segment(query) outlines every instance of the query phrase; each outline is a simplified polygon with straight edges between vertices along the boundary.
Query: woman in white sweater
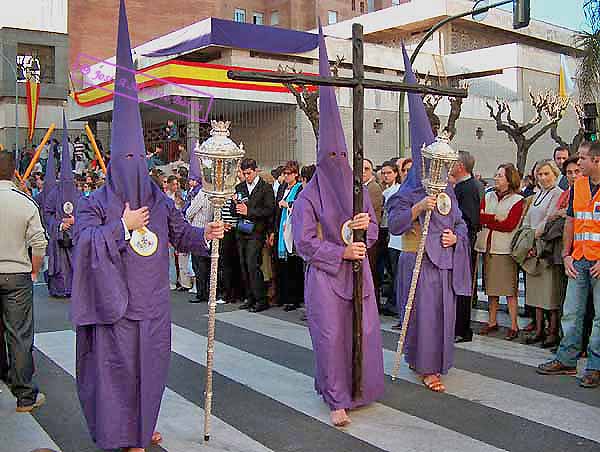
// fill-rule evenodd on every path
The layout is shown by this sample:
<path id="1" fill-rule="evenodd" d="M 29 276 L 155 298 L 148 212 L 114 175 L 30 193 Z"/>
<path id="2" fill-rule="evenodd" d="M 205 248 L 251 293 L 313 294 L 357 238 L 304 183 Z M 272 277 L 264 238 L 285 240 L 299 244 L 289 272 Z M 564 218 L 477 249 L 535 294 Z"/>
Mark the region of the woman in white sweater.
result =
<path id="1" fill-rule="evenodd" d="M 562 276 L 563 270 L 561 266 L 548 263 L 544 260 L 540 260 L 538 267 L 539 273 L 534 274 L 526 273 L 526 304 L 534 308 L 536 314 L 535 319 L 536 325 L 535 332 L 525 339 L 530 344 L 544 341 L 543 346 L 547 348 L 557 345 L 559 341 L 558 328 L 559 311 L 562 303 Z M 523 227 L 535 229 L 536 241 L 543 234 L 547 221 L 556 211 L 557 202 L 563 192 L 557 185 L 558 177 L 560 172 L 553 160 L 548 159 L 536 162 L 536 180 L 540 190 L 534 196 L 530 206 L 523 220 Z M 550 311 L 549 335 L 545 339 L 544 328 L 544 311 Z M 536 256 L 536 247 L 529 251 L 529 256 Z"/>

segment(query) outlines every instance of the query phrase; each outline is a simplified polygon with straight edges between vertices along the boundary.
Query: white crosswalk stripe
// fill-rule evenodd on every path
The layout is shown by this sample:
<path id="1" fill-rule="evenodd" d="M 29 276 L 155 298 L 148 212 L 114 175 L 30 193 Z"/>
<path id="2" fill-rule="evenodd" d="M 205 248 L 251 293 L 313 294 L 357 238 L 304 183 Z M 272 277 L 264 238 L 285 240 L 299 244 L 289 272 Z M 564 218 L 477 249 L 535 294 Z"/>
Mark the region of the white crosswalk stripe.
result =
<path id="1" fill-rule="evenodd" d="M 485 406 L 540 423 L 563 431 L 572 433 L 600 443 L 600 432 L 597 422 L 600 417 L 600 409 L 577 402 L 491 378 L 478 374 L 454 368 L 444 380 L 447 387 L 447 393 L 463 399 L 476 402 Z M 241 312 L 218 313 L 218 320 L 306 348 L 312 348 L 307 328 L 267 316 Z M 396 353 L 384 349 L 384 365 L 386 374 L 390 375 Z M 421 384 L 413 373 L 404 362 L 400 374 L 400 378 L 413 383 Z"/>
<path id="2" fill-rule="evenodd" d="M 218 313 L 215 373 L 242 387 L 244 391 L 266 396 L 271 404 L 276 404 L 308 418 L 314 424 L 330 430 L 329 410 L 314 391 L 312 377 L 300 371 L 242 349 L 235 340 L 219 341 L 219 325 L 234 332 L 241 328 L 261 341 L 274 341 L 299 347 L 309 353 L 312 347 L 308 330 L 305 326 L 266 315 L 249 313 L 244 310 Z M 598 444 L 600 451 L 600 430 L 596 427 L 600 415 L 600 408 L 573 400 L 489 377 L 471 370 L 453 369 L 444 380 L 447 387 L 447 394 L 464 404 L 476 404 L 488 410 L 495 410 L 522 422 L 545 426 L 566 435 L 575 435 Z M 359 444 L 366 443 L 380 450 L 398 452 L 496 452 L 510 449 L 484 437 L 455 430 L 455 424 L 441 425 L 421 417 L 420 411 L 408 413 L 387 400 L 352 412 L 353 423 L 341 433 Z M 207 444 L 202 442 L 204 409 L 177 392 L 178 388 L 169 386 L 164 395 L 157 427 L 164 439 L 160 447 L 169 452 L 269 452 L 281 448 L 264 446 L 256 430 L 245 432 L 243 426 L 231 424 L 213 415 L 211 441 Z M 38 447 L 48 447 L 59 452 L 59 447 L 33 416 L 14 413 L 14 400 L 6 388 L 0 395 L 0 437 L 10 452 L 29 452 Z M 491 357 L 512 361 L 517 365 L 532 367 L 551 356 L 548 351 L 491 338 L 476 337 L 472 343 L 458 345 L 463 349 Z M 36 334 L 35 347 L 68 375 L 75 377 L 75 333 L 69 330 Z M 206 336 L 173 323 L 172 328 L 172 351 L 195 367 L 204 365 L 206 353 Z M 413 372 L 403 365 L 400 376 L 401 380 L 417 385 L 421 384 Z M 392 366 L 394 352 L 384 349 L 384 365 L 388 376 Z M 217 395 L 216 404 L 223 403 L 223 396 Z M 202 394 L 203 388 L 199 383 L 197 393 Z"/>
<path id="3" fill-rule="evenodd" d="M 4 384 L 0 382 L 0 425 L 0 450 L 9 452 L 24 451 L 28 452 L 38 448 L 50 448 L 59 452 L 59 448 L 34 418 L 29 414 L 15 412 L 16 400 L 12 395 Z"/>
<path id="4" fill-rule="evenodd" d="M 270 450 L 217 418 L 213 416 L 211 427 L 212 437 L 210 443 L 204 443 L 202 439 L 203 435 L 202 428 L 204 420 L 204 410 L 167 388 L 164 393 L 157 427 L 157 431 L 161 432 L 163 439 L 161 446 L 170 452 L 204 451 L 215 452 L 219 451 L 238 452 L 269 452 Z M 43 353 L 72 376 L 75 376 L 75 333 L 69 330 L 40 334 L 36 335 L 36 347 Z"/>

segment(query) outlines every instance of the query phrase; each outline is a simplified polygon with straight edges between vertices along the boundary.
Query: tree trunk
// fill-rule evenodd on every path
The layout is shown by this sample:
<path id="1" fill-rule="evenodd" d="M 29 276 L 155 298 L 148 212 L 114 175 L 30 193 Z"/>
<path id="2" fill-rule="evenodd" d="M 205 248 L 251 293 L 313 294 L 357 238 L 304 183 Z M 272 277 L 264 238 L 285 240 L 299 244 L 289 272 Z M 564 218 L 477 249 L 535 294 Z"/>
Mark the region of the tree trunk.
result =
<path id="1" fill-rule="evenodd" d="M 525 142 L 517 143 L 517 169 L 519 170 L 520 174 L 524 175 L 526 166 L 529 148 L 530 146 Z"/>

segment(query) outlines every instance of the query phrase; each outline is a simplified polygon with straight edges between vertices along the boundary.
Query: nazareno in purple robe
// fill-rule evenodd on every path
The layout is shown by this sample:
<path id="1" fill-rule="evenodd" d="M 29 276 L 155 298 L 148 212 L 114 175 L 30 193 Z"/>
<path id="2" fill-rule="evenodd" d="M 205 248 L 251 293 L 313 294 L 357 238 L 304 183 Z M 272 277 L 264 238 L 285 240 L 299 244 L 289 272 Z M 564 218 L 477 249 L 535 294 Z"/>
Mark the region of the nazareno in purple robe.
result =
<path id="1" fill-rule="evenodd" d="M 70 215 L 75 214 L 81 194 L 77 189 L 74 182 L 68 144 L 68 133 L 66 119 L 63 111 L 63 139 L 61 161 L 60 179 L 55 188 L 45 196 L 44 201 L 43 216 L 49 237 L 49 242 L 47 250 L 48 260 L 48 291 L 51 296 L 58 297 L 71 297 L 73 272 L 72 253 L 72 227 L 68 230 L 61 231 L 60 227 L 63 219 L 69 217 L 65 210 L 65 205 L 70 204 L 73 210 Z"/>
<path id="2" fill-rule="evenodd" d="M 170 296 L 168 270 L 169 262 L 168 243 L 172 243 L 179 251 L 208 256 L 203 230 L 190 226 L 171 200 L 156 187 L 156 202 L 151 207 L 151 219 L 148 227 L 159 237 L 158 250 L 149 258 L 137 255 L 126 240 L 121 218 L 123 206 L 110 197 L 111 193 L 103 187 L 80 201 L 76 225 L 75 268 L 72 303 L 72 318 L 77 334 L 77 382 L 79 398 L 94 442 L 102 449 L 114 449 L 124 447 L 148 447 L 157 421 L 162 395 L 166 384 L 171 348 Z"/>
<path id="3" fill-rule="evenodd" d="M 343 259 L 345 245 L 340 238 L 328 237 L 319 238 L 317 231 L 322 218 L 328 214 L 321 207 L 319 198 L 307 187 L 299 196 L 295 203 L 292 217 L 294 240 L 297 252 L 307 263 L 305 278 L 305 299 L 308 323 L 316 361 L 315 378 L 315 388 L 331 410 L 349 409 L 370 403 L 383 395 L 384 389 L 383 356 L 379 317 L 370 268 L 367 259 L 363 260 L 363 355 L 362 396 L 361 400 L 352 400 L 352 317 L 353 313 L 352 292 L 352 262 Z M 372 220 L 367 231 L 367 245 L 372 246 L 377 239 L 378 231 L 375 214 L 365 190 L 364 200 Z"/>
<path id="4" fill-rule="evenodd" d="M 71 319 L 76 328 L 77 388 L 83 411 L 93 440 L 101 449 L 144 448 L 149 446 L 157 420 L 169 366 L 171 330 L 169 276 L 169 242 L 180 251 L 203 255 L 208 254 L 203 231 L 188 224 L 172 202 L 150 179 L 146 165 L 144 145 L 124 1 L 120 2 L 115 79 L 119 81 L 114 98 L 111 147 L 112 153 L 104 186 L 79 202 L 74 230 L 75 250 Z M 122 216 L 126 201 L 133 211 L 144 206 L 149 208 L 150 218 L 147 228 L 158 237 L 156 253 L 146 257 L 137 254 L 126 239 Z"/>
<path id="5" fill-rule="evenodd" d="M 451 212 L 445 216 L 434 210 L 432 215 L 410 320 L 404 350 L 406 361 L 420 375 L 438 374 L 446 374 L 453 365 L 454 351 L 455 304 L 457 295 L 471 295 L 470 260 L 470 249 L 467 231 L 452 188 L 448 188 L 446 192 L 450 197 L 452 204 Z M 427 196 L 423 188 L 412 191 L 400 191 L 390 198 L 385 206 L 388 210 L 388 223 L 391 234 L 400 235 L 412 228 L 412 206 Z M 399 259 L 396 284 L 397 292 L 397 305 L 402 321 L 407 300 L 417 253 L 402 252 Z M 444 229 L 451 229 L 457 236 L 457 243 L 452 247 L 444 248 L 441 244 L 441 237 Z M 418 217 L 422 226 L 424 220 L 425 212 Z"/>
<path id="6" fill-rule="evenodd" d="M 348 161 L 346 145 L 334 88 L 321 86 L 319 99 L 320 123 L 317 157 L 317 168 L 314 176 L 295 201 L 291 220 L 296 251 L 307 264 L 305 279 L 305 298 L 309 328 L 316 360 L 315 388 L 332 410 L 352 408 L 370 403 L 382 395 L 384 390 L 383 358 L 380 326 L 371 273 L 367 260 L 363 260 L 363 358 L 362 397 L 358 400 L 352 400 L 352 322 L 353 306 L 352 299 L 353 285 L 352 262 L 342 259 L 346 246 L 341 237 L 342 224 L 352 218 L 352 173 Z M 378 227 L 366 188 L 364 194 L 364 211 L 370 214 L 371 221 L 367 233 L 367 246 L 372 246 L 378 235 Z M 330 76 L 329 61 L 322 32 L 319 24 L 319 74 L 325 76 Z"/>

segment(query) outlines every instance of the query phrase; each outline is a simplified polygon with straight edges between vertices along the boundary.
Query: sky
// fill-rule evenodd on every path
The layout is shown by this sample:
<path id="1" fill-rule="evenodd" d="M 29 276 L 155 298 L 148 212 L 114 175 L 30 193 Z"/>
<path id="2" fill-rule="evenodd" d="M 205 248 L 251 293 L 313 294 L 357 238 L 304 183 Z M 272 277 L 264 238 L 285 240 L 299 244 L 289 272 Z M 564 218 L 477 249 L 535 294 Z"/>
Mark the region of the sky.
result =
<path id="1" fill-rule="evenodd" d="M 586 0 L 530 0 L 531 4 L 531 14 L 533 18 L 548 22 L 575 30 L 581 30 L 585 25 L 585 19 L 583 11 L 583 5 Z M 513 8 L 509 5 L 508 10 Z"/>

